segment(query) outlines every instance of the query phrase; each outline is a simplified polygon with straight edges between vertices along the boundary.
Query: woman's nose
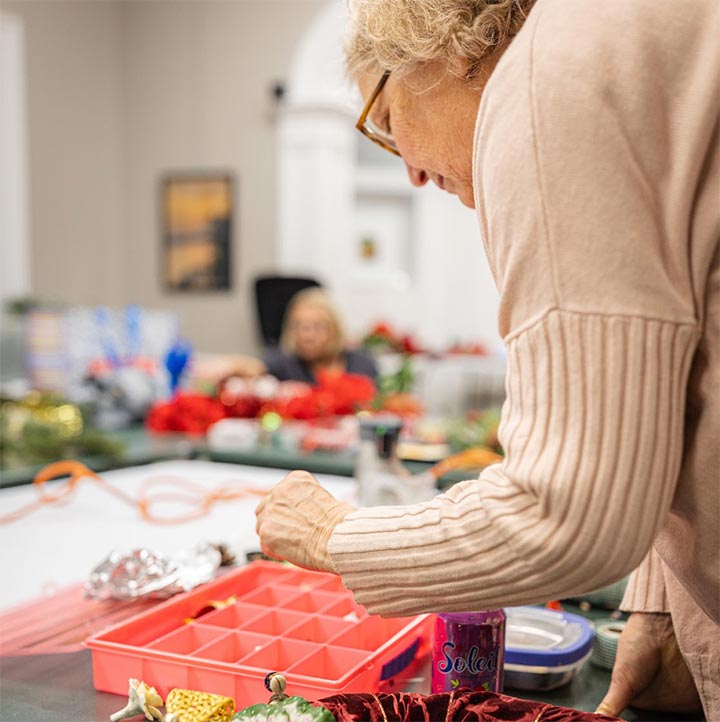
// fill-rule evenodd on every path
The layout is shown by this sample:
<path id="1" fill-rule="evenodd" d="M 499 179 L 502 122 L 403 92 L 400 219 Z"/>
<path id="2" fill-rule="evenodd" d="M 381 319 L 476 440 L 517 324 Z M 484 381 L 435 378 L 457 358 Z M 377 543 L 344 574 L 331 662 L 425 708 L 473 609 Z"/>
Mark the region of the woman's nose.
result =
<path id="1" fill-rule="evenodd" d="M 426 172 L 420 169 L 416 168 L 405 162 L 406 167 L 407 171 L 410 181 L 414 186 L 419 187 L 423 186 L 428 182 L 429 178 Z"/>

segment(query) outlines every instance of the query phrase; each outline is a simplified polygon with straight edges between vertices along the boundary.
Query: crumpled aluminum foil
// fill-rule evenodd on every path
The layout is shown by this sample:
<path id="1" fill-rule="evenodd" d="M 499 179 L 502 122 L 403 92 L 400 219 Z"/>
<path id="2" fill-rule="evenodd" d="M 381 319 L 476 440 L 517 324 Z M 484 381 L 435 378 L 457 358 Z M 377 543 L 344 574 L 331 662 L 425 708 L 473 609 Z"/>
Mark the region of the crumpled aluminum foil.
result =
<path id="1" fill-rule="evenodd" d="M 95 599 L 127 600 L 150 596 L 160 598 L 166 598 L 183 591 L 188 591 L 203 583 L 213 579 L 223 559 L 219 550 L 208 543 L 204 542 L 169 557 L 145 548 L 140 548 L 127 551 L 114 551 L 94 569 L 85 585 L 85 591 L 88 596 Z"/>

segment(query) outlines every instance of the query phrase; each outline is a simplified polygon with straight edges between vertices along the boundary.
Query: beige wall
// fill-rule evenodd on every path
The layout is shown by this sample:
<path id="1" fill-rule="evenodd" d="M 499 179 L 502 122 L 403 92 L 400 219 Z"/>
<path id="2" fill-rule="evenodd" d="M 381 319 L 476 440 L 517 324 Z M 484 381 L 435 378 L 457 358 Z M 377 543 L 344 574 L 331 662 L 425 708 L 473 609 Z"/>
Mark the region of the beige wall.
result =
<path id="1" fill-rule="evenodd" d="M 78 303 L 118 303 L 124 292 L 121 268 L 122 249 L 121 126 L 120 101 L 121 58 L 119 6 L 115 3 L 24 0 L 3 0 L 2 9 L 22 16 L 25 25 L 28 121 L 31 257 L 31 284 L 36 296 Z"/>
<path id="2" fill-rule="evenodd" d="M 4 0 L 3 9 L 22 15 L 26 24 L 28 59 L 33 290 L 37 295 L 77 303 L 135 303 L 178 310 L 184 331 L 200 350 L 245 351 L 257 347 L 250 281 L 256 273 L 272 269 L 275 257 L 275 131 L 268 88 L 273 80 L 285 77 L 297 41 L 326 0 L 74 0 Z M 158 190 L 159 178 L 170 170 L 223 169 L 235 174 L 237 211 L 234 233 L 234 289 L 229 293 L 180 295 L 166 293 L 161 289 Z"/>
<path id="3" fill-rule="evenodd" d="M 149 305 L 171 304 L 182 313 L 183 323 L 200 349 L 221 351 L 249 350 L 255 347 L 255 326 L 250 281 L 257 272 L 272 269 L 275 257 L 276 180 L 275 133 L 269 90 L 272 81 L 285 76 L 297 41 L 324 3 L 319 0 L 238 0 L 227 2 L 129 2 L 123 15 L 126 52 L 124 122 L 126 131 L 127 235 L 129 288 L 137 301 Z M 159 286 L 158 220 L 156 205 L 158 175 L 171 169 L 216 168 L 233 170 L 237 180 L 236 201 L 234 288 L 230 295 L 164 295 Z"/>

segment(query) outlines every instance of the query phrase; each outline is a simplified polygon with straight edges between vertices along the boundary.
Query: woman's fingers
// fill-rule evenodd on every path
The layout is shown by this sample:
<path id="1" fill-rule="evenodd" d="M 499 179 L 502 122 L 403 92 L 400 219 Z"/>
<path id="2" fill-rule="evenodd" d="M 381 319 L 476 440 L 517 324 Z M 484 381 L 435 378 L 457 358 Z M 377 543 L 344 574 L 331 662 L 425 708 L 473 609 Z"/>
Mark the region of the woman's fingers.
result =
<path id="1" fill-rule="evenodd" d="M 341 504 L 324 489 L 310 473 L 303 471 L 293 471 L 271 490 L 256 508 L 256 531 L 260 539 L 260 547 L 266 554 L 290 561 L 304 567 L 327 570 L 332 568 L 327 553 L 327 544 L 334 528 L 351 509 L 347 505 Z"/>
<path id="2" fill-rule="evenodd" d="M 613 674 L 608 691 L 600 704 L 596 709 L 596 713 L 614 717 L 618 717 L 622 711 L 628 707 L 634 695 L 632 688 L 625 676 Z"/>
<path id="3" fill-rule="evenodd" d="M 670 615 L 659 613 L 633 613 L 628 620 L 619 641 L 616 659 L 608 692 L 596 712 L 616 717 L 628 706 L 658 711 L 686 712 L 699 710 L 700 706 L 699 698 L 691 676 L 677 644 Z"/>

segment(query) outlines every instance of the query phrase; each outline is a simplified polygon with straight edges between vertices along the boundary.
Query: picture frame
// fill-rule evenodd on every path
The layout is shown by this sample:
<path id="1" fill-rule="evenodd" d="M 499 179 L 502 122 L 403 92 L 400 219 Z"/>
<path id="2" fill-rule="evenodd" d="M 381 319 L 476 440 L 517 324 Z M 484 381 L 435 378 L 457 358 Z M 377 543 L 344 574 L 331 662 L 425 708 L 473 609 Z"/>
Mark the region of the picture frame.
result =
<path id="1" fill-rule="evenodd" d="M 234 190 L 235 182 L 233 175 L 227 172 L 197 171 L 168 173 L 161 180 L 160 200 L 162 225 L 162 282 L 165 290 L 172 292 L 210 292 L 231 290 L 233 273 Z"/>

